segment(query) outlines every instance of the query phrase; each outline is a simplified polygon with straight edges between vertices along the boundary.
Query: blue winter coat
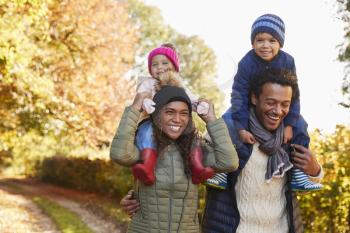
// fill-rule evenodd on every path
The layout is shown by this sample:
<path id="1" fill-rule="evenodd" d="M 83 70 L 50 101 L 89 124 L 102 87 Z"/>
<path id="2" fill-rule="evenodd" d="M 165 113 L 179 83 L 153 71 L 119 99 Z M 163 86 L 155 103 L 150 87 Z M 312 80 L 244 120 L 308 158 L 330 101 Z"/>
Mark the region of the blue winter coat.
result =
<path id="1" fill-rule="evenodd" d="M 264 60 L 256 55 L 255 51 L 252 49 L 241 59 L 238 65 L 238 69 L 234 79 L 231 96 L 231 106 L 233 113 L 232 115 L 237 129 L 248 129 L 249 111 L 249 88 L 251 79 L 260 73 L 268 69 L 282 69 L 289 70 L 295 73 L 296 69 L 293 57 L 287 53 L 281 50 L 273 60 L 269 62 Z M 299 97 L 291 104 L 290 110 L 284 121 L 285 125 L 295 126 L 300 114 L 300 106 Z"/>

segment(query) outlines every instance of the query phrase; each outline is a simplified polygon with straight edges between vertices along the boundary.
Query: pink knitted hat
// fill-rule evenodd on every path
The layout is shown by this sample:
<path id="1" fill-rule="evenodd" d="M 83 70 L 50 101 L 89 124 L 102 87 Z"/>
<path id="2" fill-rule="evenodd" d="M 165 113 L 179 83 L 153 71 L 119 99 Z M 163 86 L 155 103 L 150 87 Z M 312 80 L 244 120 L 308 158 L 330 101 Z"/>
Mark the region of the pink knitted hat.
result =
<path id="1" fill-rule="evenodd" d="M 162 46 L 164 47 L 159 47 L 152 50 L 149 55 L 148 58 L 148 69 L 150 74 L 151 74 L 151 70 L 152 60 L 154 56 L 159 55 L 163 55 L 167 57 L 172 63 L 174 66 L 176 71 L 179 72 L 179 59 L 177 54 L 176 51 L 169 47 Z"/>

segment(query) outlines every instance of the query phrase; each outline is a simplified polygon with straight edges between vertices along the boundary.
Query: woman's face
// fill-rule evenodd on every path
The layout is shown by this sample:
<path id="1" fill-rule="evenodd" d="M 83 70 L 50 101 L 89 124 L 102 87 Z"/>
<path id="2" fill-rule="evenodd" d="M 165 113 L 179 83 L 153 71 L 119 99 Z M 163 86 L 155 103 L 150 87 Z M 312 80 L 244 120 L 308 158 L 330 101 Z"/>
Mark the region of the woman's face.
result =
<path id="1" fill-rule="evenodd" d="M 160 121 L 159 126 L 162 131 L 171 139 L 175 140 L 179 138 L 182 134 L 186 128 L 189 122 L 190 116 L 190 114 L 188 106 L 185 102 L 179 101 L 173 101 L 164 106 L 160 111 Z"/>

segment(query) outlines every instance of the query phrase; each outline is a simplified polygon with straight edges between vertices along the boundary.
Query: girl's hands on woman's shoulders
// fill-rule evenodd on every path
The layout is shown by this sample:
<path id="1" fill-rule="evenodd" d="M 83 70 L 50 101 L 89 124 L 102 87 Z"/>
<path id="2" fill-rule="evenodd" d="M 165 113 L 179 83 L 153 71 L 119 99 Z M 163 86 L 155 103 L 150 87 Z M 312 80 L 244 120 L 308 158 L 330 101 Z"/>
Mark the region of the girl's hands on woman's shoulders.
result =
<path id="1" fill-rule="evenodd" d="M 199 105 L 201 102 L 205 102 L 209 105 L 209 109 L 207 113 L 205 114 L 198 114 L 199 117 L 207 124 L 216 120 L 217 119 L 215 113 L 213 104 L 208 100 L 203 98 L 199 98 L 198 101 Z"/>

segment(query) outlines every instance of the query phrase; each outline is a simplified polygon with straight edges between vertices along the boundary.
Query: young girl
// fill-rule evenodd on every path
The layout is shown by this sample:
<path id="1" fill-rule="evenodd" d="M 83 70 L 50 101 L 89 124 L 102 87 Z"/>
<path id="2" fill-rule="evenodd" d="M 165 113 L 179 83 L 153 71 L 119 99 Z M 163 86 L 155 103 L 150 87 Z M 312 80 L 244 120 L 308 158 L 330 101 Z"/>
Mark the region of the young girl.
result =
<path id="1" fill-rule="evenodd" d="M 148 92 L 152 97 L 162 86 L 169 85 L 182 87 L 182 80 L 178 74 L 179 70 L 179 58 L 172 44 L 163 44 L 163 45 L 151 51 L 148 57 L 148 69 L 151 77 L 141 77 L 138 81 L 137 93 Z M 137 145 L 140 151 L 140 162 L 136 164 L 132 167 L 132 172 L 134 176 L 145 184 L 150 185 L 154 183 L 155 179 L 154 172 L 157 155 L 156 147 L 154 143 L 153 130 L 151 122 L 149 120 L 144 122 L 139 126 L 136 138 L 139 140 Z M 200 153 L 194 153 L 191 160 L 192 180 L 193 183 L 197 184 L 206 180 L 214 175 L 214 171 L 212 168 L 203 166 Z M 210 106 L 205 102 L 198 103 L 198 98 L 189 91 L 185 90 L 190 98 L 193 109 L 199 114 L 207 114 Z M 154 103 L 151 98 L 145 98 L 142 103 L 142 107 L 149 115 L 155 111 Z"/>
<path id="2" fill-rule="evenodd" d="M 238 156 L 232 143 L 226 126 L 222 118 L 216 119 L 212 104 L 204 100 L 210 106 L 207 114 L 199 115 L 206 124 L 212 143 L 206 142 L 197 135 L 192 119 L 192 105 L 188 96 L 183 88 L 172 86 L 164 86 L 154 95 L 155 108 L 150 121 L 154 133 L 155 151 L 161 155 L 152 162 L 157 164 L 155 171 L 156 175 L 152 184 L 138 183 L 135 198 L 140 204 L 140 209 L 132 218 L 128 231 L 140 233 L 153 232 L 177 232 L 196 233 L 200 232 L 198 217 L 198 186 L 191 181 L 191 163 L 194 154 L 203 152 L 203 158 L 206 165 L 212 167 L 215 171 L 230 172 L 238 168 Z M 125 109 L 115 136 L 112 142 L 110 154 L 111 159 L 124 166 L 133 166 L 140 158 L 139 148 L 134 144 L 137 126 L 141 113 L 143 100 L 148 93 L 144 92 L 137 94 L 132 105 Z M 140 140 L 136 137 L 136 144 Z"/>

